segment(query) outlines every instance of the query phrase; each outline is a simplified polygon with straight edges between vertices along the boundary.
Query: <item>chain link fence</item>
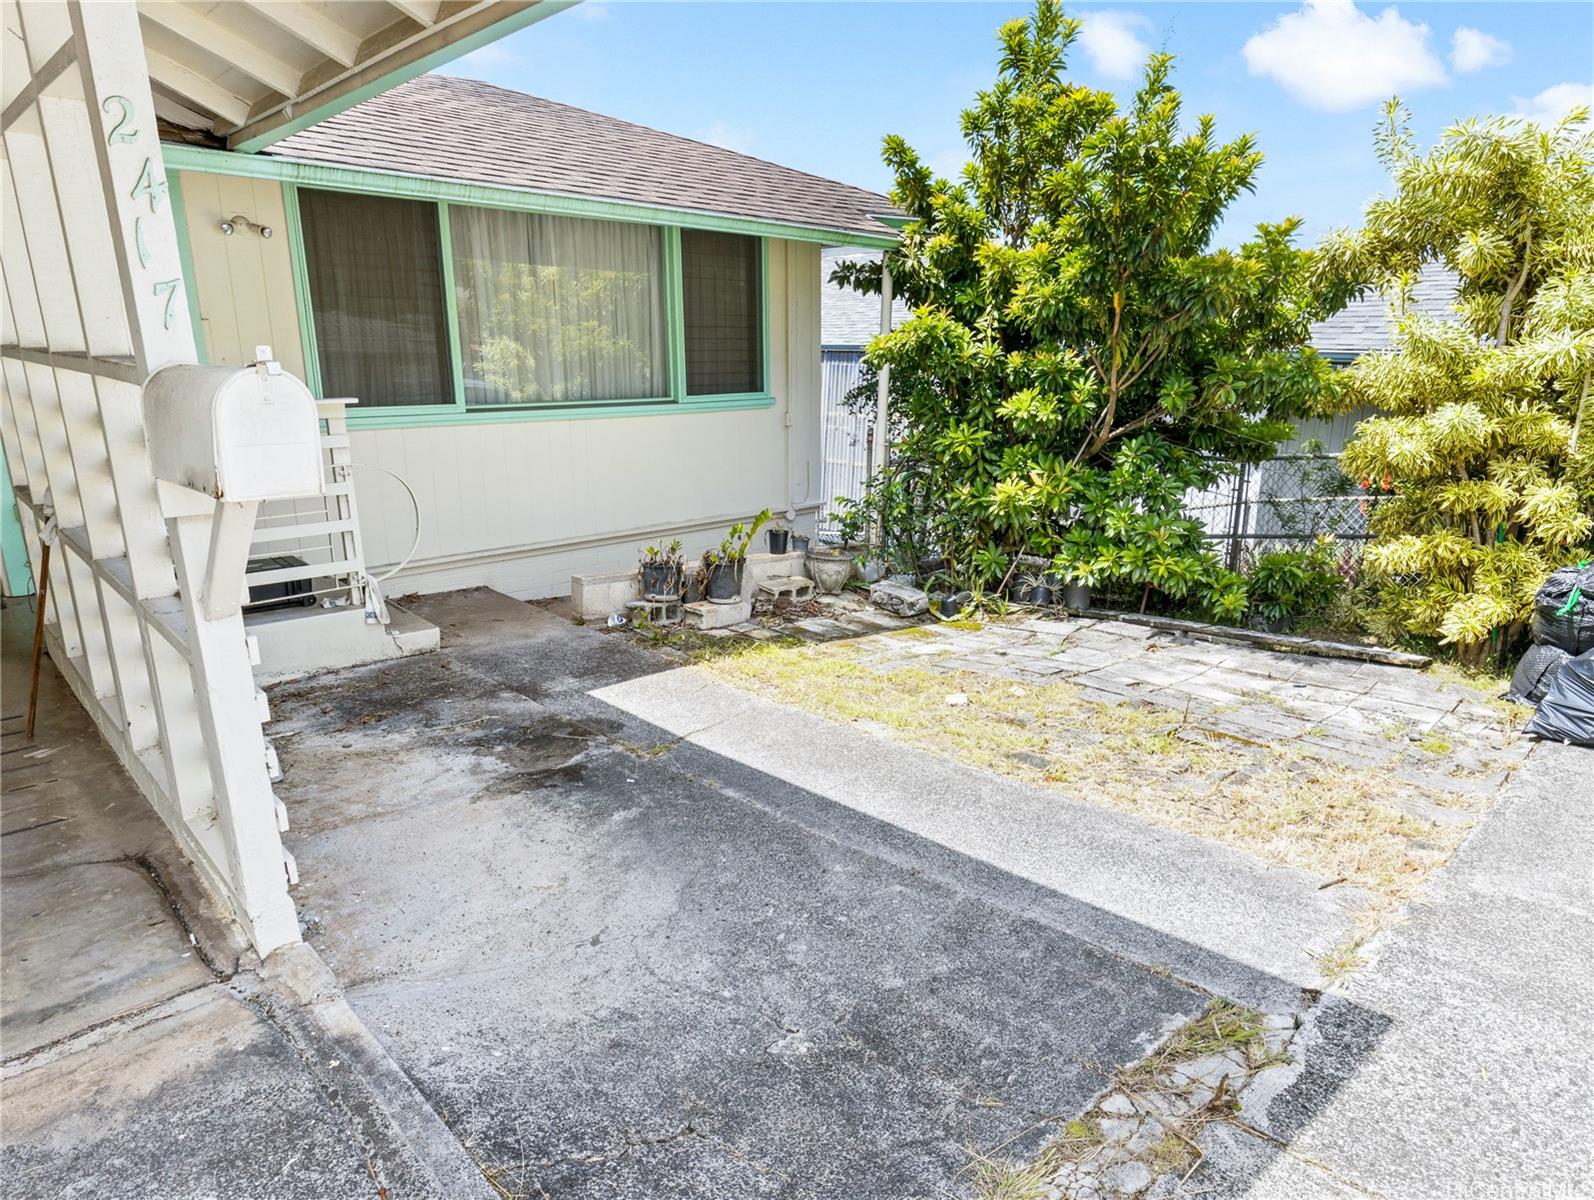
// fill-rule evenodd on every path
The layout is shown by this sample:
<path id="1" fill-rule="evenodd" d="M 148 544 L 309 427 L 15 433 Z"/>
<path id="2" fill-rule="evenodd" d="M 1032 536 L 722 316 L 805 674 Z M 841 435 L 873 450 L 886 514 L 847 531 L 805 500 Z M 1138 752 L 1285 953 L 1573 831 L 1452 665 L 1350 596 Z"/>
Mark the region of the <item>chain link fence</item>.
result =
<path id="1" fill-rule="evenodd" d="M 1230 569 L 1245 569 L 1262 553 L 1304 546 L 1327 534 L 1357 555 L 1370 537 L 1369 518 L 1382 497 L 1366 491 L 1342 472 L 1337 454 L 1298 454 L 1280 456 L 1257 465 L 1244 465 L 1217 485 L 1187 497 L 1186 512 L 1202 523 Z"/>

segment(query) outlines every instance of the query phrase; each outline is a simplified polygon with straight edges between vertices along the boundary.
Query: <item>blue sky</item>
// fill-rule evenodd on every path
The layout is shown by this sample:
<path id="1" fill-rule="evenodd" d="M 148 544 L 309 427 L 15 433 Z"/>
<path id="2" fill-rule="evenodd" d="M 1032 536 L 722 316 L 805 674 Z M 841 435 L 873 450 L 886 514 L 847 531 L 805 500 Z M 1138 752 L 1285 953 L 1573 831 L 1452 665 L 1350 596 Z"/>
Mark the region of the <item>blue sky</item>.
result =
<path id="1" fill-rule="evenodd" d="M 1126 95 L 1133 91 L 1147 49 L 1165 49 L 1176 55 L 1175 78 L 1190 114 L 1214 112 L 1220 137 L 1254 131 L 1266 158 L 1256 193 L 1234 204 L 1221 239 L 1236 242 L 1255 221 L 1301 216 L 1308 239 L 1356 220 L 1362 207 L 1386 182 L 1370 146 L 1381 98 L 1397 91 L 1412 105 L 1417 135 L 1425 144 L 1456 118 L 1489 113 L 1557 113 L 1578 97 L 1587 104 L 1594 70 L 1594 4 L 1570 2 L 1356 4 L 1349 0 L 1309 0 L 1308 4 L 1095 2 L 1067 8 L 1086 23 L 1069 61 L 1070 78 Z M 448 70 L 738 150 L 813 173 L 884 191 L 891 183 L 878 155 L 883 134 L 899 133 L 941 170 L 962 162 L 957 113 L 996 73 L 996 27 L 1029 7 L 1010 3 L 682 3 L 590 0 L 455 62 Z"/>

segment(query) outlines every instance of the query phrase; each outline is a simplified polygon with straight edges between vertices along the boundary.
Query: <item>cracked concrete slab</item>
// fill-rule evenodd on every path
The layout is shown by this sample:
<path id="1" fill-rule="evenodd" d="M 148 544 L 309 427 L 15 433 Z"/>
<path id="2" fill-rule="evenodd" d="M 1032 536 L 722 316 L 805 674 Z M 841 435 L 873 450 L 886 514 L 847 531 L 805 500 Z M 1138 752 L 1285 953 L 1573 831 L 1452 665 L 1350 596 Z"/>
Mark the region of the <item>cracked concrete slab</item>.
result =
<path id="1" fill-rule="evenodd" d="M 26 694 L 29 625 L 8 620 L 1 631 L 6 709 L 0 720 L 4 773 L 0 788 L 0 1106 L 0 1189 L 9 1197 L 127 1197 L 133 1200 L 326 1200 L 330 1197 L 492 1198 L 475 1165 L 334 991 L 309 1005 L 284 990 L 287 976 L 261 980 L 240 936 L 180 857 L 162 823 L 125 775 L 51 664 L 43 665 L 37 740 L 26 740 L 16 699 Z"/>
<path id="2" fill-rule="evenodd" d="M 0 1041 L 7 1057 L 27 1053 L 58 1038 L 148 1006 L 211 982 L 213 977 L 165 899 L 136 861 L 87 862 L 39 874 L 7 876 L 5 891 L 5 935 L 0 978 Z"/>
<path id="3" fill-rule="evenodd" d="M 175 1197 L 275 1197 L 309 1200 L 377 1194 L 364 1150 L 356 1144 L 286 1044 L 244 1003 L 221 986 L 209 986 L 169 1002 L 107 1036 L 79 1041 L 4 1071 L 7 1119 L 0 1154 L 8 1194 L 23 1196 L 96 1197 L 113 1195 L 131 1200 L 168 1200 Z"/>

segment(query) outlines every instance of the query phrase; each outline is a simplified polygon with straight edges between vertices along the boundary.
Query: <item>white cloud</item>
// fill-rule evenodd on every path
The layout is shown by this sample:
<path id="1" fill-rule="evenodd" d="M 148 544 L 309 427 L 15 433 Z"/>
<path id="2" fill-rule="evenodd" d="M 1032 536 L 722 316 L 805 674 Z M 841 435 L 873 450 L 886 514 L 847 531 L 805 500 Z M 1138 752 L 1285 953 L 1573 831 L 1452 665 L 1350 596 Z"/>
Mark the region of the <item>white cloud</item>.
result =
<path id="1" fill-rule="evenodd" d="M 1583 105 L 1594 109 L 1594 85 L 1568 82 L 1549 87 L 1531 98 L 1513 97 L 1515 113 L 1543 124 L 1552 124 L 1558 121 L 1577 105 Z"/>
<path id="2" fill-rule="evenodd" d="M 707 127 L 696 131 L 691 135 L 694 139 L 741 153 L 748 153 L 755 142 L 755 136 L 751 129 L 734 125 L 722 119 L 716 119 Z"/>
<path id="3" fill-rule="evenodd" d="M 607 4 L 600 0 L 581 0 L 571 10 L 575 17 L 580 20 L 590 22 L 598 22 L 607 21 L 611 15 Z"/>
<path id="4" fill-rule="evenodd" d="M 1393 94 L 1448 82 L 1443 65 L 1429 46 L 1429 27 L 1405 20 L 1393 6 L 1385 9 L 1375 18 L 1363 13 L 1352 0 L 1307 0 L 1300 10 L 1282 16 L 1246 42 L 1242 52 L 1252 74 L 1270 77 L 1304 105 L 1330 111 L 1344 111 L 1370 104 Z"/>
<path id="5" fill-rule="evenodd" d="M 1464 73 L 1473 72 L 1487 67 L 1506 64 L 1511 60 L 1513 52 L 1510 44 L 1488 33 L 1466 26 L 1457 27 L 1453 36 L 1450 60 L 1455 70 Z"/>
<path id="6" fill-rule="evenodd" d="M 1129 79 L 1139 73 L 1151 49 L 1137 31 L 1151 28 L 1151 22 L 1142 14 L 1120 10 L 1086 12 L 1079 14 L 1083 23 L 1077 40 L 1099 71 L 1110 78 Z"/>

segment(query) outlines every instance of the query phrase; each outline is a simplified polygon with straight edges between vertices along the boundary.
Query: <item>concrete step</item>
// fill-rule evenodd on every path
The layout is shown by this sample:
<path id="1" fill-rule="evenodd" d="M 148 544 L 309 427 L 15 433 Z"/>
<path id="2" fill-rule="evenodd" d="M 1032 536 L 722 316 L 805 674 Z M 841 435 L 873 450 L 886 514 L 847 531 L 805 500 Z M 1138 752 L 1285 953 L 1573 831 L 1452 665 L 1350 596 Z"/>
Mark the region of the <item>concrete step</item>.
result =
<path id="1" fill-rule="evenodd" d="M 245 614 L 245 631 L 257 639 L 261 658 L 254 671 L 257 682 L 274 682 L 326 670 L 385 660 L 436 650 L 441 640 L 437 625 L 389 601 L 389 625 L 365 622 L 363 610 L 354 607 L 285 609 Z"/>

